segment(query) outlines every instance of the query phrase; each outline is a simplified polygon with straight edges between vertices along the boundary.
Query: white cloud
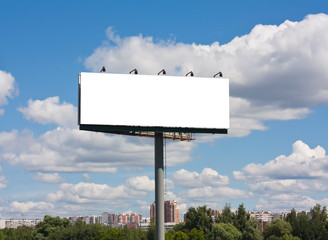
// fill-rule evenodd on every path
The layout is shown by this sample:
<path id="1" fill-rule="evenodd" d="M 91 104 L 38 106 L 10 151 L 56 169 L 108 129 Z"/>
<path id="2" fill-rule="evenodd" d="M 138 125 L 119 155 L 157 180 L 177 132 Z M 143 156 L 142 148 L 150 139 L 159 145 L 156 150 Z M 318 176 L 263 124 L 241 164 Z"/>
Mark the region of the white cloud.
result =
<path id="1" fill-rule="evenodd" d="M 36 100 L 28 99 L 28 106 L 24 108 L 19 108 L 18 110 L 23 113 L 24 117 L 29 120 L 32 120 L 38 123 L 45 124 L 53 123 L 57 124 L 61 126 L 77 126 L 77 111 L 76 107 L 71 104 L 65 102 L 60 104 L 59 96 L 51 97 L 44 100 Z"/>
<path id="2" fill-rule="evenodd" d="M 15 97 L 18 93 L 18 89 L 15 85 L 15 79 L 10 73 L 0 70 L 0 106 L 5 105 L 8 103 L 8 98 L 10 98 Z M 4 112 L 4 109 L 0 109 L 0 114 L 1 116 Z"/>
<path id="3" fill-rule="evenodd" d="M 3 189 L 7 187 L 8 180 L 7 180 L 5 176 L 0 176 L 0 189 Z"/>
<path id="4" fill-rule="evenodd" d="M 258 164 L 252 163 L 247 165 L 240 171 L 233 172 L 234 178 L 246 182 L 246 186 L 253 192 L 261 197 L 256 207 L 258 210 L 271 209 L 276 211 L 285 210 L 289 210 L 294 207 L 301 210 L 308 209 L 318 203 L 327 203 L 326 199 L 316 200 L 304 194 L 314 194 L 321 193 L 328 190 L 327 182 L 328 174 L 328 157 L 323 147 L 319 146 L 312 149 L 306 144 L 299 140 L 294 143 L 292 152 L 289 156 L 282 155 L 277 157 L 273 160 L 269 161 L 264 164 Z"/>
<path id="5" fill-rule="evenodd" d="M 108 200 L 120 200 L 129 199 L 142 198 L 146 196 L 147 192 L 134 190 L 124 185 L 120 185 L 116 187 L 111 187 L 106 184 L 102 184 L 88 183 L 81 182 L 76 184 L 64 183 L 60 184 L 60 190 L 55 193 L 49 193 L 46 199 L 50 202 L 81 203 L 87 203 L 108 202 Z"/>
<path id="6" fill-rule="evenodd" d="M 244 167 L 242 171 L 238 171 L 234 172 L 234 177 L 238 180 L 243 180 L 245 179 L 250 180 L 254 179 L 254 180 L 279 179 L 305 179 L 328 178 L 328 156 L 325 155 L 325 150 L 320 146 L 315 147 L 317 148 L 312 149 L 306 144 L 299 140 L 293 144 L 293 150 L 291 155 L 287 156 L 283 155 L 279 156 L 272 160 L 264 164 L 257 164 L 251 163 Z"/>
<path id="7" fill-rule="evenodd" d="M 83 176 L 83 180 L 86 181 L 93 181 L 93 179 L 86 173 L 84 173 Z"/>
<path id="8" fill-rule="evenodd" d="M 36 212 L 40 214 L 44 214 L 50 210 L 54 208 L 54 206 L 52 203 L 42 202 L 31 202 L 33 201 L 25 202 L 21 202 L 15 201 L 10 204 L 9 212 L 14 212 L 25 213 L 32 212 L 30 213 Z"/>
<path id="9" fill-rule="evenodd" d="M 230 188 L 228 187 L 215 187 L 205 186 L 203 187 L 195 188 L 188 191 L 186 194 L 187 197 L 192 199 L 193 200 L 198 200 L 204 201 L 202 200 L 211 201 L 224 201 L 234 199 L 239 199 L 248 198 L 253 195 L 243 190 Z"/>
<path id="10" fill-rule="evenodd" d="M 217 171 L 210 168 L 204 168 L 202 172 L 200 174 L 196 172 L 191 172 L 187 170 L 183 169 L 182 169 L 178 171 L 173 174 L 172 179 L 175 184 L 175 185 L 183 187 L 192 188 L 204 186 L 223 186 L 229 184 L 229 177 L 220 175 Z"/>
<path id="11" fill-rule="evenodd" d="M 320 204 L 322 206 L 327 206 L 328 204 L 328 198 L 319 199 L 315 199 L 310 197 L 301 195 L 285 194 L 280 194 L 282 195 L 277 195 L 273 198 L 266 198 L 268 199 L 261 198 L 256 205 L 256 209 L 260 211 L 263 210 L 271 209 L 277 212 L 284 211 L 289 211 L 293 208 L 299 211 L 308 210 L 311 208 L 313 208 L 316 204 Z"/>
<path id="12" fill-rule="evenodd" d="M 187 208 L 187 204 L 181 203 L 183 204 L 178 204 L 179 214 L 182 216 L 183 213 L 186 213 L 188 209 Z M 181 218 L 180 221 L 182 220 Z"/>
<path id="13" fill-rule="evenodd" d="M 22 201 L 24 200 L 14 201 L 2 198 L 1 203 L 0 211 L 3 216 L 7 216 L 13 218 L 20 219 L 25 218 L 32 219 L 41 218 L 45 215 L 58 216 L 64 217 L 73 216 L 77 214 L 91 214 L 90 209 L 92 209 L 92 213 L 96 214 L 100 213 L 106 209 L 109 209 L 109 207 L 113 207 L 111 210 L 117 209 L 119 207 L 127 209 L 130 205 L 123 201 L 119 201 L 119 204 L 115 205 L 116 201 L 111 201 L 103 202 L 103 204 L 99 204 L 99 201 L 94 201 L 89 204 L 79 203 L 78 204 L 74 203 L 71 204 L 69 201 L 56 202 L 42 201 Z"/>
<path id="14" fill-rule="evenodd" d="M 326 181 L 319 180 L 292 179 L 286 179 L 284 180 L 273 180 L 256 182 L 256 181 L 247 183 L 247 187 L 252 191 L 260 194 L 273 193 L 290 193 L 288 194 L 297 193 L 315 193 L 319 192 L 326 191 L 328 190 L 328 185 L 327 187 Z"/>
<path id="15" fill-rule="evenodd" d="M 147 191 L 154 191 L 155 189 L 155 182 L 154 180 L 150 180 L 148 176 L 139 176 L 137 177 L 133 177 L 126 180 L 126 184 L 127 186 L 136 190 Z"/>
<path id="16" fill-rule="evenodd" d="M 107 34 L 110 42 L 96 49 L 92 55 L 86 59 L 85 66 L 97 72 L 101 66 L 109 66 L 112 72 L 126 73 L 132 68 L 136 67 L 141 74 L 156 74 L 156 69 L 165 68 L 170 75 L 183 75 L 192 69 L 196 76 L 212 77 L 219 65 L 225 76 L 230 78 L 231 108 L 231 127 L 228 135 L 240 137 L 248 135 L 252 130 L 266 130 L 263 120 L 281 120 L 298 119 L 307 116 L 311 111 L 307 108 L 328 103 L 328 70 L 324 63 L 328 61 L 328 34 L 325 30 L 328 26 L 328 14 L 308 15 L 303 21 L 297 22 L 286 21 L 280 25 L 256 25 L 249 34 L 236 38 L 224 45 L 215 42 L 210 45 L 176 43 L 171 41 L 163 41 L 155 42 L 152 37 L 135 36 L 120 38 L 109 28 Z"/>
<path id="17" fill-rule="evenodd" d="M 56 183 L 63 182 L 64 180 L 58 173 L 54 173 L 50 174 L 38 172 L 37 175 L 32 176 L 32 180 L 33 178 L 34 180 L 46 183 Z"/>
<path id="18" fill-rule="evenodd" d="M 11 132 L 0 132 L 0 147 L 2 150 L 0 153 L 0 161 L 13 165 L 18 165 L 30 171 L 49 172 L 102 172 L 115 173 L 119 167 L 138 167 L 153 166 L 154 160 L 154 148 L 153 143 L 150 139 L 130 137 L 119 135 L 107 134 L 83 131 L 67 128 L 58 128 L 47 132 L 36 138 L 35 138 L 31 132 L 26 130 L 21 132 L 15 130 Z M 174 165 L 186 162 L 191 160 L 191 155 L 192 143 L 187 143 L 173 142 L 167 145 L 167 161 L 168 165 Z"/>
<path id="19" fill-rule="evenodd" d="M 184 188 L 188 188 L 187 190 L 183 189 L 176 195 L 172 192 L 166 193 L 170 196 L 166 196 L 165 199 L 173 199 L 178 200 L 179 205 L 181 204 L 186 208 L 193 205 L 193 204 L 197 205 L 206 203 L 206 205 L 213 205 L 213 202 L 233 200 L 234 199 L 240 199 L 252 197 L 252 193 L 240 189 L 232 188 L 227 186 L 230 182 L 228 177 L 220 175 L 216 170 L 209 168 L 204 168 L 201 173 L 193 172 L 183 169 L 180 170 L 174 173 L 171 179 L 174 183 L 174 185 L 180 187 Z"/>

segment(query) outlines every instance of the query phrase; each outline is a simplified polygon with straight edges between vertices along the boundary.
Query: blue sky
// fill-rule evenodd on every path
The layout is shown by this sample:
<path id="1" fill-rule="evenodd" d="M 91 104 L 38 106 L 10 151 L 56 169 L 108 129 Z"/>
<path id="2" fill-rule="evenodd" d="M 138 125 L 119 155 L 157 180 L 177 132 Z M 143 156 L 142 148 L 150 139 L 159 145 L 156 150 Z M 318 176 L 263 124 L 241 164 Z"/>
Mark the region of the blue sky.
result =
<path id="1" fill-rule="evenodd" d="M 78 72 L 98 72 L 103 65 L 112 73 L 127 73 L 136 67 L 141 74 L 153 75 L 165 68 L 169 75 L 182 76 L 191 70 L 199 77 L 210 77 L 220 70 L 230 81 L 231 128 L 227 136 L 197 135 L 196 141 L 189 143 L 167 141 L 166 198 L 178 200 L 181 214 L 190 207 L 205 204 L 213 208 L 221 209 L 229 202 L 234 209 L 243 202 L 248 210 L 282 211 L 291 209 L 308 210 L 316 204 L 328 205 L 327 184 L 328 168 L 327 143 L 328 91 L 328 69 L 326 65 L 328 53 L 328 5 L 327 1 L 167 1 L 163 2 L 141 1 L 31 1 L 0 1 L 0 217 L 31 218 L 42 217 L 46 214 L 64 216 L 79 214 L 99 214 L 105 211 L 114 212 L 135 211 L 149 217 L 149 206 L 154 200 L 153 140 L 147 139 L 78 131 L 77 124 Z"/>

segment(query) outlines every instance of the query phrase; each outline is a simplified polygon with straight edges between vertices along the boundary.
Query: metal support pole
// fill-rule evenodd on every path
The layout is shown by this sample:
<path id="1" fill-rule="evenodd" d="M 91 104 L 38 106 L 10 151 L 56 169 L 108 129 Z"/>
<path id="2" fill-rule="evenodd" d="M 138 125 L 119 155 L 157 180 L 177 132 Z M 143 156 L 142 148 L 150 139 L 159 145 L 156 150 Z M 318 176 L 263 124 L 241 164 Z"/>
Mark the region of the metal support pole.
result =
<path id="1" fill-rule="evenodd" d="M 155 195 L 156 217 L 156 240 L 163 240 L 165 239 L 164 230 L 164 178 L 163 157 L 163 133 L 155 133 Z"/>

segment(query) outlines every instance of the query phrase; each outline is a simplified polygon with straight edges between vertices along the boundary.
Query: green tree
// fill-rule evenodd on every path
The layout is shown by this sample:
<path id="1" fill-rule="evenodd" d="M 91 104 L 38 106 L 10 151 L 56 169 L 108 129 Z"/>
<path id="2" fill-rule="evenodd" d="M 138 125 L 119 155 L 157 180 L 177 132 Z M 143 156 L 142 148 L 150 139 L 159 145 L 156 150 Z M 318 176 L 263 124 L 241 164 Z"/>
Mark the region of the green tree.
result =
<path id="1" fill-rule="evenodd" d="M 4 235 L 6 236 L 5 239 L 8 240 L 16 240 L 16 233 L 15 229 L 9 228 L 5 228 L 4 231 Z"/>
<path id="2" fill-rule="evenodd" d="M 156 232 L 155 223 L 154 219 L 152 219 L 148 228 L 147 233 L 147 240 L 155 240 L 156 236 Z"/>
<path id="3" fill-rule="evenodd" d="M 297 228 L 297 214 L 295 209 L 294 208 L 290 211 L 291 212 L 287 214 L 286 221 L 289 222 L 293 230 L 295 229 L 293 228 Z"/>
<path id="4" fill-rule="evenodd" d="M 263 232 L 264 240 L 271 239 L 275 239 L 272 237 L 282 237 L 285 235 L 287 235 L 291 234 L 292 230 L 292 228 L 289 222 L 287 222 L 281 219 L 276 219 L 274 220 L 268 224 Z"/>
<path id="5" fill-rule="evenodd" d="M 310 214 L 311 218 L 309 221 L 309 227 L 310 231 L 309 235 L 310 239 L 323 240 L 324 240 L 328 239 L 327 222 L 327 210 L 324 206 L 321 210 L 321 206 L 318 204 L 310 210 Z"/>
<path id="6" fill-rule="evenodd" d="M 102 227 L 98 234 L 94 239 L 97 240 L 106 240 L 110 239 L 121 240 L 125 240 L 124 235 L 122 229 L 116 228 L 106 227 Z"/>
<path id="7" fill-rule="evenodd" d="M 186 228 L 185 223 L 181 222 L 182 223 L 179 223 L 175 225 L 174 226 L 170 231 L 170 232 L 174 234 L 175 232 L 180 231 L 186 232 Z"/>
<path id="8" fill-rule="evenodd" d="M 211 240 L 240 240 L 242 236 L 241 232 L 235 227 L 232 224 L 228 223 L 217 223 L 213 225 L 213 226 L 210 237 Z"/>
<path id="9" fill-rule="evenodd" d="M 189 239 L 187 234 L 181 231 L 179 231 L 175 233 L 171 238 L 173 240 L 187 240 Z"/>
<path id="10" fill-rule="evenodd" d="M 38 235 L 38 239 L 42 239 L 40 235 L 41 235 L 46 238 L 51 234 L 55 235 L 57 233 L 55 232 L 60 232 L 65 228 L 72 225 L 72 223 L 66 218 L 62 219 L 59 217 L 52 217 L 48 215 L 46 215 L 43 220 L 43 221 L 38 224 L 37 225 L 33 233 L 36 238 Z"/>
<path id="11" fill-rule="evenodd" d="M 205 235 L 209 234 L 211 231 L 213 221 L 211 215 L 211 209 L 206 207 L 206 205 L 202 206 L 196 208 L 198 209 L 192 208 L 194 207 L 189 208 L 185 218 L 185 229 L 189 232 L 194 228 L 199 229 L 203 231 Z"/>
<path id="12" fill-rule="evenodd" d="M 30 227 L 25 226 L 21 226 L 16 229 L 16 238 L 20 240 L 30 240 L 34 239 L 33 234 L 33 229 Z"/>
<path id="13" fill-rule="evenodd" d="M 267 239 L 270 240 L 301 240 L 300 238 L 293 236 L 290 234 L 286 234 L 280 237 L 275 236 L 271 236 Z"/>
<path id="14" fill-rule="evenodd" d="M 173 231 L 169 231 L 165 232 L 165 240 L 171 240 L 173 235 L 174 235 L 175 232 Z"/>
<path id="15" fill-rule="evenodd" d="M 246 226 L 243 232 L 242 233 L 242 240 L 261 240 L 262 238 L 262 233 L 260 229 L 259 230 L 258 222 L 254 219 L 249 219 L 246 224 Z"/>
<path id="16" fill-rule="evenodd" d="M 247 213 L 245 208 L 243 204 L 240 204 L 238 208 L 237 212 L 235 216 L 234 226 L 241 232 L 243 232 L 245 230 L 247 223 L 250 218 L 248 213 Z"/>
<path id="17" fill-rule="evenodd" d="M 304 211 L 301 213 L 297 214 L 296 223 L 293 227 L 293 235 L 305 240 L 308 239 L 310 239 L 310 235 L 311 233 L 309 223 L 309 219 L 306 213 Z"/>
<path id="18" fill-rule="evenodd" d="M 228 223 L 232 224 L 233 222 L 233 217 L 234 217 L 231 211 L 231 207 L 230 204 L 227 203 L 223 209 L 221 214 L 220 215 L 220 223 Z"/>
<path id="19" fill-rule="evenodd" d="M 189 233 L 188 235 L 190 240 L 203 240 L 204 238 L 204 234 L 203 230 L 198 230 L 200 229 L 193 228 Z"/>

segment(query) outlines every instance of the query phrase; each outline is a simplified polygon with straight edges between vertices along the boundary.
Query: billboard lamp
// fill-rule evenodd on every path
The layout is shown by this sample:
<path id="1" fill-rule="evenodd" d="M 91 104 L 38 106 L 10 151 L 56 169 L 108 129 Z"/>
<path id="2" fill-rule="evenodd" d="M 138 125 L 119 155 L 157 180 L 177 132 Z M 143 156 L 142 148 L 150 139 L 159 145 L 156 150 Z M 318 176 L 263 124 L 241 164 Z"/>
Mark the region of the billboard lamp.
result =
<path id="1" fill-rule="evenodd" d="M 213 76 L 215 78 L 218 74 L 220 78 L 221 77 L 223 76 L 223 75 L 221 71 L 217 73 Z"/>
<path id="2" fill-rule="evenodd" d="M 166 75 L 166 73 L 165 69 L 163 69 L 158 73 L 159 76 L 162 72 L 163 75 Z"/>

